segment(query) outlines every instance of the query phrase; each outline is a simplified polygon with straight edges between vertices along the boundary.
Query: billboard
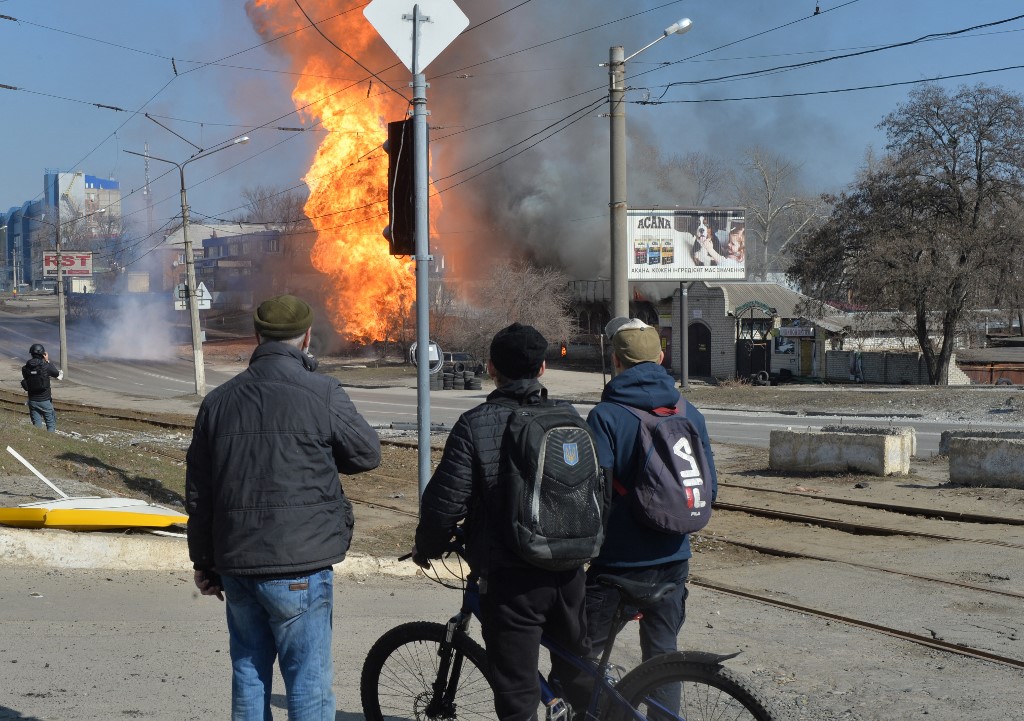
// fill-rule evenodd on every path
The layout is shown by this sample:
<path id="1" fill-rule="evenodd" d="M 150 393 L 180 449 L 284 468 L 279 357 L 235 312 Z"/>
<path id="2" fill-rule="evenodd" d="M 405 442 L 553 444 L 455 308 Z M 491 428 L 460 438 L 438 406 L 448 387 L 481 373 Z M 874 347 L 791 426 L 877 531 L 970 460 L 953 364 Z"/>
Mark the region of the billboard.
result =
<path id="1" fill-rule="evenodd" d="M 62 275 L 69 277 L 93 277 L 92 251 L 63 251 L 60 256 L 60 260 L 62 268 Z M 58 274 L 57 263 L 57 252 L 44 252 L 43 259 L 43 278 L 57 278 Z"/>
<path id="2" fill-rule="evenodd" d="M 744 208 L 714 208 L 670 209 L 627 209 L 628 279 L 636 281 L 685 281 L 702 280 L 709 281 L 742 280 L 746 279 L 746 269 Z"/>

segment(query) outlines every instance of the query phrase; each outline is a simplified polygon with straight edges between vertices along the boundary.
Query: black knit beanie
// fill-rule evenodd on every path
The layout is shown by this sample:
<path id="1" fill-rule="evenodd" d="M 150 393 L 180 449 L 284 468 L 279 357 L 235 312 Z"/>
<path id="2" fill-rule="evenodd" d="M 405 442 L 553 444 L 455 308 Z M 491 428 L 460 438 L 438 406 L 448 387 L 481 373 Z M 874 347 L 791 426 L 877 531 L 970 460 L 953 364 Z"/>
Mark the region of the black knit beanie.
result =
<path id="1" fill-rule="evenodd" d="M 545 358 L 548 342 L 534 327 L 517 323 L 513 324 L 499 331 L 494 337 L 490 347 L 490 359 L 499 373 L 508 380 L 516 380 L 536 377 Z"/>

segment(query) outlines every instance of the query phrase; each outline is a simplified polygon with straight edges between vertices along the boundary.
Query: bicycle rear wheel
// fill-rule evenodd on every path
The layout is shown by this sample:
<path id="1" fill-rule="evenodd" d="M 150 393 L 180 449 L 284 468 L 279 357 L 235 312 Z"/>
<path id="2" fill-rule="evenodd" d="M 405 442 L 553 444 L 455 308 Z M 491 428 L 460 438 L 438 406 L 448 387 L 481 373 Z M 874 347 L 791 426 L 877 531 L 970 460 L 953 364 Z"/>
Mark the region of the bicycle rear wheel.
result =
<path id="1" fill-rule="evenodd" d="M 615 689 L 635 708 L 648 719 L 660 721 L 712 721 L 774 721 L 769 705 L 761 695 L 736 674 L 712 661 L 693 660 L 681 652 L 652 658 L 634 669 L 619 682 Z M 630 712 L 612 703 L 606 716 L 609 721 L 628 721 L 632 719 Z"/>
<path id="2" fill-rule="evenodd" d="M 461 632 L 455 632 L 451 646 L 454 652 L 446 670 L 442 675 L 442 652 L 447 631 L 444 624 L 425 622 L 413 622 L 398 626 L 382 636 L 369 651 L 361 672 L 360 692 L 364 715 L 367 721 L 381 721 L 388 719 L 446 720 L 495 718 L 493 693 L 486 672 L 486 653 L 478 643 Z"/>

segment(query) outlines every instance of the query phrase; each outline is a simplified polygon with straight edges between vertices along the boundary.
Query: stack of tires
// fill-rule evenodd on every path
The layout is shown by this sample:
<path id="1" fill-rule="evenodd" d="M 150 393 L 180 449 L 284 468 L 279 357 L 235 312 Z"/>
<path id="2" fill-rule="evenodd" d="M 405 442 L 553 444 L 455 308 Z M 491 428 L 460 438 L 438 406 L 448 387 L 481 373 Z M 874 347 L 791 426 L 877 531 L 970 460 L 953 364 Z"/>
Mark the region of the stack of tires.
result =
<path id="1" fill-rule="evenodd" d="M 482 390 L 482 379 L 472 371 L 465 370 L 461 371 L 447 370 L 442 371 L 444 372 L 433 374 L 430 379 L 430 390 Z"/>

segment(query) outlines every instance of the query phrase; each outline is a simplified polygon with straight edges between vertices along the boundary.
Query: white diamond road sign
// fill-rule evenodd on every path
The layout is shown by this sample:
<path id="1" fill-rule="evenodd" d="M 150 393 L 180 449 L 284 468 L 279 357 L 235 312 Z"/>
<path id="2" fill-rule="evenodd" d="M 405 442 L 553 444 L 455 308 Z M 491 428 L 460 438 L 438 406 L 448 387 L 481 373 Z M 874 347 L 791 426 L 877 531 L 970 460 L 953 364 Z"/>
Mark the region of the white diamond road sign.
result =
<path id="1" fill-rule="evenodd" d="M 418 5 L 420 10 L 419 63 L 418 72 L 422 72 L 469 24 L 469 19 L 453 0 L 374 0 L 363 9 L 365 17 L 408 69 L 413 73 L 413 7 Z"/>
<path id="2" fill-rule="evenodd" d="M 199 283 L 196 289 L 197 309 L 202 310 L 210 310 L 212 301 L 212 295 L 206 287 L 204 283 Z M 175 291 L 174 305 L 176 310 L 188 310 L 187 300 L 188 294 L 186 284 L 183 283 L 176 286 Z"/>

